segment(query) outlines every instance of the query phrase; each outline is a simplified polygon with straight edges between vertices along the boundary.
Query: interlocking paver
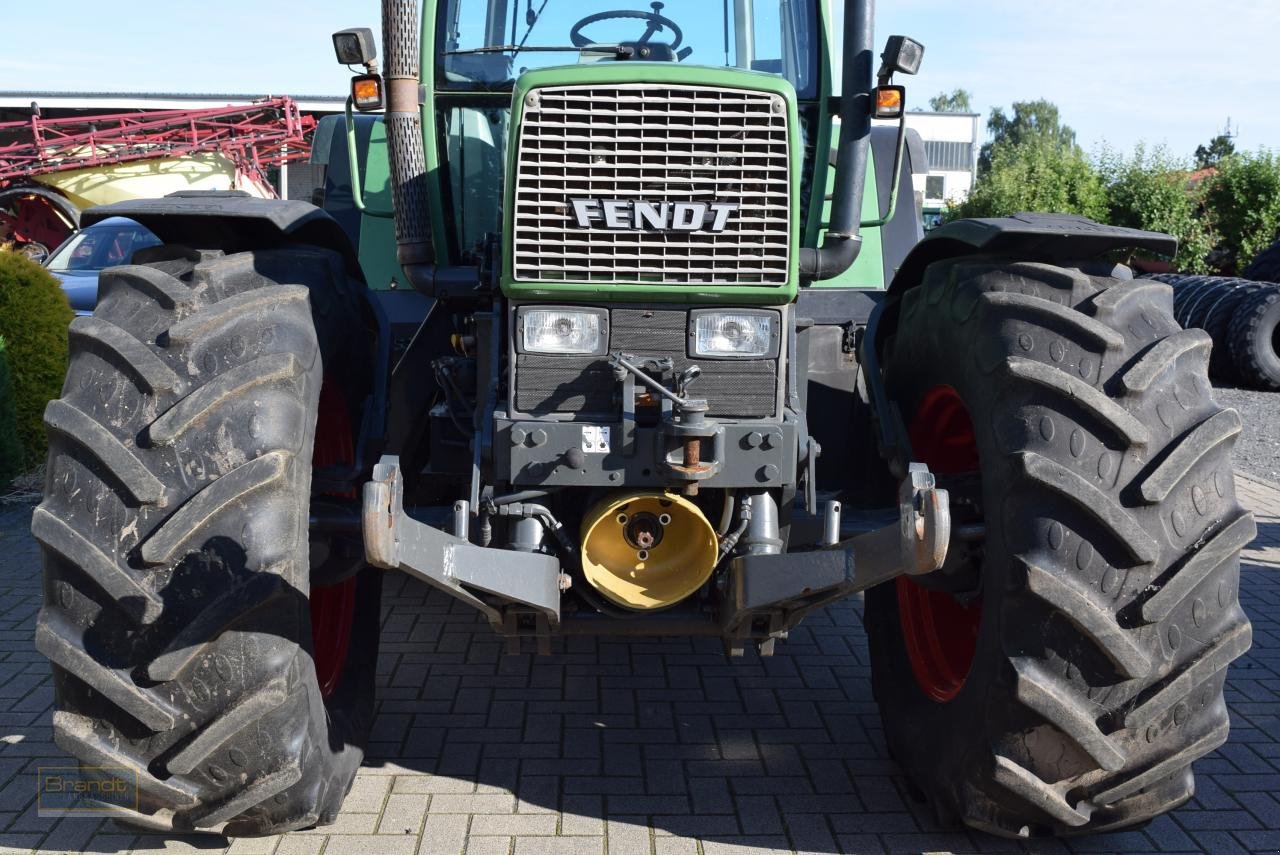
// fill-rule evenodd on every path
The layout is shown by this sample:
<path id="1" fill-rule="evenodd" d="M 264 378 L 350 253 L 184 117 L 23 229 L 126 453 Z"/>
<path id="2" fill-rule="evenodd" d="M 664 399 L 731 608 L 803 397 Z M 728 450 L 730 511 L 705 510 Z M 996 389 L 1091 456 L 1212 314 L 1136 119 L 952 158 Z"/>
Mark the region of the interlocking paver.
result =
<path id="1" fill-rule="evenodd" d="M 886 752 L 871 689 L 857 601 L 814 615 L 770 660 L 725 661 L 715 639 L 560 639 L 552 657 L 506 656 L 486 625 L 466 608 L 398 574 L 387 576 L 383 652 L 378 666 L 379 712 L 366 761 L 335 825 L 259 841 L 132 834 L 107 821 L 38 818 L 33 809 L 35 765 L 66 762 L 50 738 L 51 687 L 47 667 L 30 642 L 41 594 L 36 547 L 26 533 L 30 507 L 0 509 L 0 852 L 182 852 L 289 855 L 468 855 L 706 855 L 839 852 L 1210 853 L 1280 852 L 1280 488 L 1240 477 L 1237 494 L 1258 516 L 1259 536 L 1242 561 L 1241 599 L 1254 624 L 1254 648 L 1232 667 L 1227 690 L 1234 725 L 1229 743 L 1197 763 L 1197 794 L 1187 805 L 1142 830 L 1067 841 L 1010 841 L 938 828 L 928 810 L 912 801 Z"/>

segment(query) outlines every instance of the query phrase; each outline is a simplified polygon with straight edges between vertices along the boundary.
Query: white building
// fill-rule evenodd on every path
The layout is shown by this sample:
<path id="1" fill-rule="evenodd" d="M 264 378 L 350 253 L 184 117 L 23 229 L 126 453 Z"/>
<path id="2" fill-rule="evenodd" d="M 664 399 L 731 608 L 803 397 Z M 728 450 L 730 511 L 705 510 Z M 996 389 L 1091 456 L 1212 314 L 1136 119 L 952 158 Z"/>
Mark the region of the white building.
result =
<path id="1" fill-rule="evenodd" d="M 929 173 L 915 176 L 915 191 L 923 197 L 923 209 L 926 229 L 934 226 L 947 204 L 960 202 L 967 198 L 973 187 L 981 138 L 980 115 L 972 113 L 909 112 L 906 119 L 907 127 L 918 132 L 924 142 L 929 168 Z"/>

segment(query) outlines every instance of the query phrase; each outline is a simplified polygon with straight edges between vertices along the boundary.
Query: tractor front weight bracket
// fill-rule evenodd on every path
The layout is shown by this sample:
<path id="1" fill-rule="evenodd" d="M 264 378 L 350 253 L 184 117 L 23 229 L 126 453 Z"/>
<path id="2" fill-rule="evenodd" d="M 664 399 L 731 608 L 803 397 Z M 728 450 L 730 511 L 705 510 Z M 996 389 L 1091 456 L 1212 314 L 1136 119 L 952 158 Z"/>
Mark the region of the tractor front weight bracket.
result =
<path id="1" fill-rule="evenodd" d="M 510 630 L 519 614 L 533 614 L 539 626 L 553 627 L 559 625 L 562 576 L 559 560 L 549 555 L 481 547 L 408 516 L 403 506 L 403 483 L 398 457 L 387 455 L 374 468 L 373 479 L 364 485 L 362 519 L 366 558 L 374 566 L 406 572 L 481 611 L 498 631 Z"/>
<path id="2" fill-rule="evenodd" d="M 760 638 L 762 626 L 770 639 L 761 646 L 761 654 L 767 655 L 775 638 L 782 637 L 808 613 L 903 575 L 922 575 L 939 570 L 944 565 L 951 533 L 948 491 L 937 488 L 935 478 L 924 464 L 912 462 L 898 492 L 897 520 L 813 551 L 778 554 L 750 554 L 737 557 L 730 562 L 722 627 L 731 654 L 739 654 L 746 638 Z M 837 513 L 826 525 L 836 531 L 842 525 Z"/>

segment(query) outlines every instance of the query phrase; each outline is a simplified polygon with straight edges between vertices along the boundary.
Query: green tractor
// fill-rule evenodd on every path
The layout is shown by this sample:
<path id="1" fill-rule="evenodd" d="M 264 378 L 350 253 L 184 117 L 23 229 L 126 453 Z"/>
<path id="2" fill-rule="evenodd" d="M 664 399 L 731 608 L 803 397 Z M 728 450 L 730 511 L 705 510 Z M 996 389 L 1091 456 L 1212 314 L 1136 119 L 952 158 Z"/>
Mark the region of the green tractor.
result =
<path id="1" fill-rule="evenodd" d="M 73 323 L 66 393 L 46 411 L 51 448 L 45 501 L 33 514 L 46 580 L 35 643 L 54 665 L 56 743 L 88 765 L 133 769 L 140 799 L 125 821 L 159 828 L 262 835 L 333 822 L 360 762 L 373 716 L 381 574 L 399 569 L 477 610 L 513 650 L 548 652 L 566 635 L 717 636 L 730 656 L 773 650 L 809 612 L 864 591 L 872 683 L 892 755 L 942 819 L 1009 836 L 1081 834 L 1142 823 L 1192 796 L 1191 763 L 1227 739 L 1226 666 L 1250 646 L 1250 627 L 1238 603 L 1239 553 L 1256 529 L 1236 500 L 1229 454 L 1241 420 L 1215 403 L 1206 374 L 1209 339 L 1174 322 L 1168 285 L 1136 280 L 1118 260 L 1134 249 L 1172 253 L 1171 238 L 1051 214 L 953 222 L 922 236 L 912 186 L 923 148 L 904 129 L 905 92 L 893 78 L 917 71 L 924 48 L 896 35 L 876 60 L 872 0 L 678 0 L 615 10 L 616 0 L 425 0 L 384 0 L 381 67 L 368 29 L 335 34 L 339 61 L 360 66 L 346 118 L 328 129 L 334 158 L 321 206 L 206 192 L 91 209 L 85 223 L 121 214 L 144 223 L 165 241 L 104 274 L 97 313 Z"/>

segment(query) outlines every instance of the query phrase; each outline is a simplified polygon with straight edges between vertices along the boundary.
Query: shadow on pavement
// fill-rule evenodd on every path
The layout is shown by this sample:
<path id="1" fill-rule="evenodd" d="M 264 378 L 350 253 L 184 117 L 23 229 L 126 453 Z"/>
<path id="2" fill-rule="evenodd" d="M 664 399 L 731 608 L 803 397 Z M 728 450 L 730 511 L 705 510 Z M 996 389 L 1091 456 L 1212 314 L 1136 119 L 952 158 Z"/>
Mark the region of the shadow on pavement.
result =
<path id="1" fill-rule="evenodd" d="M 648 831 L 744 847 L 821 852 L 939 851 L 1144 851 L 1171 839 L 1199 848 L 1169 816 L 1148 829 L 1066 842 L 1012 842 L 941 828 L 913 797 L 886 753 L 872 691 L 858 600 L 814 616 L 769 658 L 726 659 L 717 639 L 556 638 L 551 657 L 533 656 L 531 640 L 522 655 L 506 656 L 503 644 L 473 611 L 407 577 L 389 573 L 384 591 L 378 713 L 361 778 L 395 775 L 391 792 L 431 795 L 431 814 L 511 814 L 563 813 L 562 825 L 596 829 L 630 826 L 648 841 Z M 41 851 L 161 851 L 183 846 L 219 852 L 229 844 L 225 837 L 140 834 L 101 820 L 51 820 L 35 816 L 33 771 L 41 763 L 67 761 L 50 739 L 48 670 L 30 642 L 40 598 L 38 554 L 26 531 L 30 509 L 0 508 L 0 637 L 5 643 L 0 675 L 0 846 Z M 1265 666 L 1266 640 L 1255 635 L 1255 649 L 1232 668 L 1233 739 L 1198 765 L 1204 790 L 1222 792 L 1207 774 L 1234 770 L 1226 758 L 1243 743 L 1269 739 L 1250 719 L 1261 712 L 1253 682 L 1274 679 Z M 1244 602 L 1256 624 L 1276 592 L 1261 566 L 1245 564 Z"/>

